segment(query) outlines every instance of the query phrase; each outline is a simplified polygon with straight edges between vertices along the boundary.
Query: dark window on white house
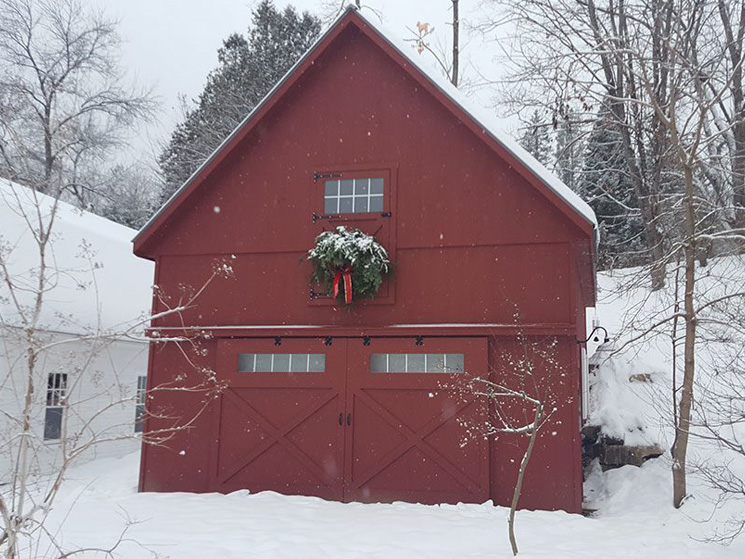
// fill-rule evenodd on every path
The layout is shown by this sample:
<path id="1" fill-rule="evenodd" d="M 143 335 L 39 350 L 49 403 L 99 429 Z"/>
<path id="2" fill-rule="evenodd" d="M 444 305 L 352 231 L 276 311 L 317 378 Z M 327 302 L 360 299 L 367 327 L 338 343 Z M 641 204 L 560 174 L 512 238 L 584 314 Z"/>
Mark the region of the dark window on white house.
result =
<path id="1" fill-rule="evenodd" d="M 61 438 L 65 399 L 67 396 L 67 373 L 50 373 L 48 376 L 48 383 L 46 397 L 46 404 L 44 430 L 44 440 L 57 440 Z"/>
<path id="2" fill-rule="evenodd" d="M 370 373 L 438 373 L 451 374 L 464 372 L 464 354 L 426 354 L 422 353 L 416 354 L 370 354 Z"/>
<path id="3" fill-rule="evenodd" d="M 324 211 L 328 214 L 363 213 L 383 212 L 384 184 L 383 178 L 353 178 L 355 179 L 326 180 L 324 190 Z"/>
<path id="4" fill-rule="evenodd" d="M 144 424 L 147 378 L 146 376 L 138 376 L 135 401 L 135 432 L 140 434 L 143 430 Z"/>
<path id="5" fill-rule="evenodd" d="M 323 373 L 325 370 L 325 354 L 239 354 L 238 359 L 238 373 Z"/>

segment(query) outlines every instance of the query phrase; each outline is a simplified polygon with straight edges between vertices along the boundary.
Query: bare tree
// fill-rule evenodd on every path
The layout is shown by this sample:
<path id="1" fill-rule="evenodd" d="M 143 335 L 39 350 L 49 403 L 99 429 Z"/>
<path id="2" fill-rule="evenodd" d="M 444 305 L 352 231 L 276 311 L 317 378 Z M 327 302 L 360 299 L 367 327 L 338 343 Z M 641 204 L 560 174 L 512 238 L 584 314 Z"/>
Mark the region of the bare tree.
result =
<path id="1" fill-rule="evenodd" d="M 0 0 L 0 175 L 55 196 L 59 191 L 73 196 L 83 208 L 97 185 L 89 183 L 90 169 L 105 163 L 115 147 L 121 145 L 126 131 L 137 121 L 151 115 L 154 106 L 149 93 L 126 86 L 117 63 L 119 42 L 114 21 L 83 6 L 79 0 Z"/>
<path id="2" fill-rule="evenodd" d="M 464 423 L 468 438 L 464 443 L 475 438 L 508 438 L 512 440 L 522 437 L 526 440 L 515 480 L 508 519 L 508 535 L 513 555 L 518 555 L 519 551 L 515 530 L 516 515 L 523 489 L 525 475 L 541 430 L 547 424 L 556 408 L 555 391 L 551 389 L 553 383 L 561 382 L 562 365 L 558 358 L 558 342 L 555 338 L 549 339 L 529 338 L 519 332 L 514 347 L 505 348 L 498 358 L 499 367 L 489 373 L 488 377 L 479 377 L 467 374 L 445 385 L 445 389 L 458 393 L 469 400 L 475 396 L 485 402 L 487 411 L 485 417 L 478 417 L 474 422 Z"/>
<path id="3" fill-rule="evenodd" d="M 449 59 L 444 49 L 431 45 L 430 38 L 436 29 L 428 23 L 424 22 L 417 22 L 416 29 L 408 29 L 412 37 L 408 41 L 414 43 L 417 50 L 420 55 L 424 52 L 429 53 L 446 76 L 449 81 L 457 88 L 460 81 L 460 27 L 459 0 L 451 0 L 452 17 L 451 21 L 452 29 L 452 50 Z"/>
<path id="4" fill-rule="evenodd" d="M 62 334 L 52 331 L 47 323 L 52 312 L 49 307 L 61 276 L 72 278 L 81 288 L 90 290 L 87 296 L 97 300 L 97 259 L 88 243 L 80 246 L 80 257 L 85 264 L 79 268 L 69 268 L 55 257 L 56 229 L 62 202 L 18 185 L 11 188 L 11 194 L 0 199 L 25 225 L 24 237 L 32 239 L 33 254 L 29 266 L 19 266 L 17 250 L 24 250 L 24 259 L 29 260 L 28 247 L 12 239 L 5 238 L 0 251 L 0 299 L 0 333 L 9 367 L 0 379 L 3 392 L 12 391 L 20 406 L 1 410 L 4 428 L 0 430 L 0 451 L 11 458 L 7 484 L 0 489 L 0 550 L 7 559 L 16 559 L 29 553 L 38 558 L 39 541 L 47 542 L 60 558 L 65 555 L 55 533 L 45 528 L 46 519 L 64 482 L 68 469 L 95 449 L 127 440 L 141 440 L 147 444 L 165 444 L 178 433 L 190 428 L 223 387 L 214 372 L 199 365 L 202 350 L 198 341 L 188 337 L 158 338 L 156 344 L 175 343 L 185 358 L 184 371 L 167 383 L 148 387 L 146 399 L 163 392 L 173 392 L 181 397 L 192 394 L 202 403 L 186 414 L 167 409 L 146 408 L 146 416 L 160 420 L 157 427 L 137 436 L 133 430 L 134 416 L 129 414 L 124 421 L 117 411 L 124 407 L 134 410 L 136 394 L 118 378 L 117 369 L 103 382 L 96 368 L 98 358 L 116 343 L 127 340 L 150 341 L 143 333 L 150 321 L 181 313 L 194 305 L 203 291 L 216 280 L 233 274 L 230 262 L 216 262 L 202 285 L 184 289 L 183 293 L 167 296 L 156 291 L 162 311 L 152 316 L 134 314 L 131 321 L 115 328 L 99 319 L 76 333 Z M 48 452 L 40 420 L 51 404 L 58 412 L 61 420 L 56 426 L 53 468 L 51 474 L 36 467 L 43 453 Z M 50 361 L 60 361 L 64 374 L 49 374 Z"/>
<path id="5" fill-rule="evenodd" d="M 585 104 L 604 104 L 622 135 L 627 167 L 639 201 L 650 253 L 652 287 L 657 290 L 664 285 L 666 269 L 671 262 L 678 262 L 684 279 L 679 310 L 667 313 L 647 328 L 647 334 L 679 319 L 683 326 L 683 372 L 675 423 L 675 440 L 672 447 L 674 503 L 678 508 L 687 494 L 686 468 L 697 365 L 696 360 L 700 313 L 715 305 L 709 294 L 696 290 L 700 272 L 697 263 L 702 251 L 712 248 L 718 254 L 743 246 L 745 229 L 732 226 L 733 208 L 737 212 L 736 190 L 722 190 L 722 161 L 730 161 L 728 149 L 731 125 L 721 116 L 737 103 L 731 85 L 737 81 L 742 58 L 732 64 L 733 53 L 722 37 L 722 23 L 717 4 L 696 0 L 673 2 L 661 0 L 641 0 L 621 3 L 592 0 L 579 4 L 566 1 L 527 0 L 509 7 L 516 16 L 521 39 L 530 38 L 519 44 L 525 60 L 521 75 Z M 553 66 L 549 79 L 536 78 L 537 71 Z M 742 289 L 726 298 L 742 297 Z"/>

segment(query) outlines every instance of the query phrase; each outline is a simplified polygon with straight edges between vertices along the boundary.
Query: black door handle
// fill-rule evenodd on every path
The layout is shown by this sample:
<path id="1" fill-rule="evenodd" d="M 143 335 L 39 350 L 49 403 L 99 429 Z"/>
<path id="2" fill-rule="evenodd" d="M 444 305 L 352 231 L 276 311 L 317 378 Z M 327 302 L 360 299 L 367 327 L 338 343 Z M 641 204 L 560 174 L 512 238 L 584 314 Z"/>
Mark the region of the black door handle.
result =
<path id="1" fill-rule="evenodd" d="M 343 413 L 339 413 L 339 416 L 338 421 L 339 425 L 343 425 Z"/>
<path id="2" fill-rule="evenodd" d="M 348 415 L 347 413 L 347 425 L 350 426 L 351 424 L 351 422 L 352 416 L 350 412 Z"/>

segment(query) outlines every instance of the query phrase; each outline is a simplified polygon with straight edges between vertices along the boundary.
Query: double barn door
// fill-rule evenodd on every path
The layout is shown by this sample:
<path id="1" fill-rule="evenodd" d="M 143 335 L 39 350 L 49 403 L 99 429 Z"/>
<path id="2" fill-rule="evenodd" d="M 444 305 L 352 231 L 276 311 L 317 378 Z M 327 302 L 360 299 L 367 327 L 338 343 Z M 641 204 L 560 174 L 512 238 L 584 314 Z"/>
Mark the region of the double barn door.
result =
<path id="1" fill-rule="evenodd" d="M 411 337 L 401 338 L 265 339 L 224 340 L 218 344 L 218 374 L 229 382 L 215 413 L 214 430 L 216 441 L 211 474 L 212 490 L 227 492 L 239 489 L 271 490 L 287 494 L 313 495 L 334 500 L 371 502 L 400 500 L 427 503 L 450 502 L 481 502 L 488 499 L 488 447 L 485 441 L 468 434 L 470 426 L 483 419 L 484 402 L 457 389 L 461 375 L 486 373 L 486 340 L 478 338 L 427 339 L 419 346 Z"/>

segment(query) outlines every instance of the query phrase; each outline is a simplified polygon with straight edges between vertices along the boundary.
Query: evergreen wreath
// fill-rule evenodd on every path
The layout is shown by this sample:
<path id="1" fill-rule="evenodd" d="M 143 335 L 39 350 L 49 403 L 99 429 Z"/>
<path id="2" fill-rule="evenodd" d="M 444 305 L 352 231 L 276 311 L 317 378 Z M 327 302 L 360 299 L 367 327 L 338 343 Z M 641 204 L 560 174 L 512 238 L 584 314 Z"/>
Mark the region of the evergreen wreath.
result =
<path id="1" fill-rule="evenodd" d="M 314 266 L 312 280 L 322 285 L 327 292 L 332 292 L 334 297 L 343 298 L 348 305 L 352 302 L 352 296 L 369 297 L 375 296 L 384 278 L 390 272 L 390 263 L 386 249 L 376 241 L 374 237 L 359 230 L 338 226 L 335 231 L 324 231 L 315 238 L 315 247 L 309 250 L 307 258 Z"/>

